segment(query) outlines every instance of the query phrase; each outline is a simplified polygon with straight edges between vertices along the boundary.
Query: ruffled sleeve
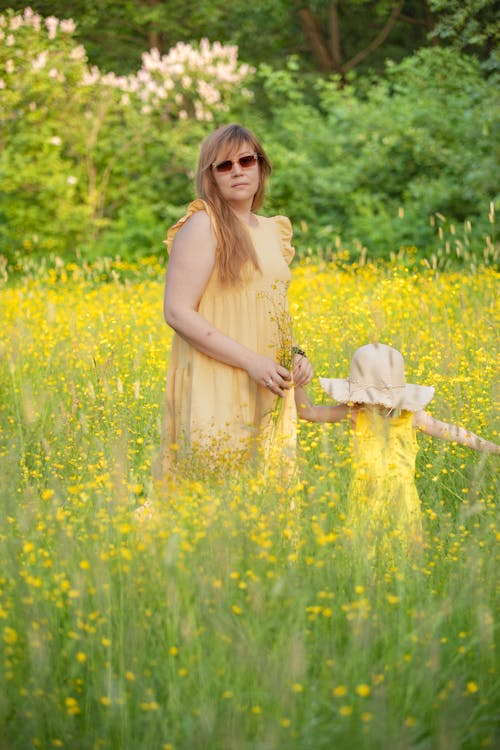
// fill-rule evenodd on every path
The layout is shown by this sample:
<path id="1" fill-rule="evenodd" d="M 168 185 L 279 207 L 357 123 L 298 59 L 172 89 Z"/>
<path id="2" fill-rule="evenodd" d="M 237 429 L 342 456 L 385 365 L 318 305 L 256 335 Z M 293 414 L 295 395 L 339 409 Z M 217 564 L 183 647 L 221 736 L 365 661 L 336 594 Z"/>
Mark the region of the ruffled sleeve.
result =
<path id="1" fill-rule="evenodd" d="M 174 239 L 178 231 L 193 214 L 199 211 L 204 211 L 208 214 L 212 224 L 214 223 L 211 210 L 207 204 L 201 199 L 197 199 L 189 204 L 187 213 L 172 226 L 168 230 L 166 239 L 162 242 L 167 246 L 168 253 L 170 254 Z"/>
<path id="2" fill-rule="evenodd" d="M 289 217 L 279 215 L 274 217 L 274 219 L 277 225 L 281 241 L 281 248 L 283 256 L 287 264 L 290 264 L 295 254 L 295 250 L 291 243 L 293 234 L 292 226 Z"/>

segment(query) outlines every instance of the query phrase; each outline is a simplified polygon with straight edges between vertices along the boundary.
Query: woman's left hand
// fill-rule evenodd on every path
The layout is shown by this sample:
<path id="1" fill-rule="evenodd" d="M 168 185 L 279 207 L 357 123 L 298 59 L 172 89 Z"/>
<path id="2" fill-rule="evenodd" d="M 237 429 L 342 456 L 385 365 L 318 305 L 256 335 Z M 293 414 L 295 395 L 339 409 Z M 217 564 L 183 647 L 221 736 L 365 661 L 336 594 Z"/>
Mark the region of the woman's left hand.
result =
<path id="1" fill-rule="evenodd" d="M 314 370 L 312 365 L 305 355 L 295 354 L 293 364 L 293 381 L 295 385 L 304 386 L 311 382 L 314 375 Z"/>

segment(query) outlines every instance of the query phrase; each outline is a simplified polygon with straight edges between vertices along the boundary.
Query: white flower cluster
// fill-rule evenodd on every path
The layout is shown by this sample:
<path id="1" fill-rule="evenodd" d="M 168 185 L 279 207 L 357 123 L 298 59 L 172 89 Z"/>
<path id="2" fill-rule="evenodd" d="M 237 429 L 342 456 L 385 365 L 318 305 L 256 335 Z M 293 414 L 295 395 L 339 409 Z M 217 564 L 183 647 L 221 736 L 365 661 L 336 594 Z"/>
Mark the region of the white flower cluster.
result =
<path id="1" fill-rule="evenodd" d="M 75 30 L 76 26 L 72 19 L 60 20 L 53 16 L 43 18 L 28 6 L 21 14 L 10 16 L 0 14 L 0 41 L 7 47 L 14 48 L 18 42 L 22 47 L 22 39 L 16 38 L 16 33 L 24 29 L 32 29 L 37 33 L 45 32 L 49 41 L 54 40 L 58 34 L 65 35 L 71 35 Z M 32 71 L 37 72 L 42 71 L 50 60 L 50 50 L 44 50 L 35 54 L 29 61 Z M 85 49 L 80 45 L 73 48 L 70 56 L 72 60 L 86 61 Z M 4 61 L 5 72 L 10 75 L 16 73 L 16 65 L 11 57 Z M 64 80 L 64 74 L 52 65 L 48 70 L 48 76 L 53 79 Z M 7 83 L 0 78 L 0 88 L 7 88 Z M 20 52 L 13 50 L 13 57 L 20 58 Z"/>
<path id="2" fill-rule="evenodd" d="M 3 15 L 0 16 L 0 28 L 7 28 L 8 31 L 14 32 L 23 27 L 30 27 L 39 32 L 44 24 L 47 30 L 49 39 L 53 39 L 57 36 L 58 30 L 63 34 L 70 34 L 75 31 L 76 25 L 72 19 L 66 19 L 60 20 L 54 16 L 50 16 L 44 19 L 29 7 L 26 7 L 22 14 L 14 15 L 9 19 Z"/>
<path id="3" fill-rule="evenodd" d="M 142 54 L 142 68 L 135 73 L 127 76 L 117 76 L 113 73 L 101 74 L 97 67 L 93 67 L 82 80 L 83 85 L 93 85 L 99 82 L 103 85 L 115 87 L 124 92 L 122 103 L 126 106 L 130 101 L 130 95 L 136 96 L 142 102 L 142 112 L 159 111 L 169 116 L 184 119 L 192 115 L 198 120 L 212 120 L 214 111 L 224 111 L 228 108 L 223 100 L 250 75 L 254 70 L 245 64 L 238 65 L 237 54 L 237 47 L 233 45 L 223 45 L 218 42 L 212 44 L 206 39 L 202 39 L 198 48 L 188 44 L 180 42 L 162 57 L 156 48 Z M 245 96 L 250 96 L 250 92 L 244 90 Z"/>

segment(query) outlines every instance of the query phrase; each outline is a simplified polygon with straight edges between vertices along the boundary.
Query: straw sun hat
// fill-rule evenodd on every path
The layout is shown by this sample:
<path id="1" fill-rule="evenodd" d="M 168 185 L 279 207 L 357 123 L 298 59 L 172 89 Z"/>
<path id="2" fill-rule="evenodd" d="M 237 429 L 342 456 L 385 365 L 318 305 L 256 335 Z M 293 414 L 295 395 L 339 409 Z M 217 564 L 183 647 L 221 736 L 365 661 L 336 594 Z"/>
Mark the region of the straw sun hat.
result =
<path id="1" fill-rule="evenodd" d="M 322 388 L 335 400 L 342 403 L 378 404 L 394 409 L 417 411 L 424 408 L 434 396 L 435 387 L 410 384 L 406 383 L 404 369 L 404 359 L 399 351 L 385 344 L 377 343 L 363 346 L 356 351 L 351 359 L 349 379 L 339 379 L 319 378 Z"/>

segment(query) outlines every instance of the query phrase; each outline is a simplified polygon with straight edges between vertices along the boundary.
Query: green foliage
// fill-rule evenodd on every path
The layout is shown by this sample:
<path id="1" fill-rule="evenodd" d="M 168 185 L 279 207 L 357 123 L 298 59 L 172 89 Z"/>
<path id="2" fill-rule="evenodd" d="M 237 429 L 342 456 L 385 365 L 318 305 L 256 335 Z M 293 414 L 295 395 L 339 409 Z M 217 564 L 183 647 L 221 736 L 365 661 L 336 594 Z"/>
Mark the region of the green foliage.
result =
<path id="1" fill-rule="evenodd" d="M 29 251 L 36 245 L 41 252 L 62 250 L 60 238 L 64 234 L 67 245 L 75 242 L 90 224 L 90 208 L 81 194 L 82 174 L 73 156 L 83 151 L 84 139 L 81 124 L 87 101 L 86 92 L 79 86 L 85 67 L 85 52 L 72 42 L 69 33 L 62 33 L 52 40 L 45 38 L 28 25 L 13 29 L 6 24 L 2 31 L 3 43 L 0 52 L 0 77 L 3 83 L 0 110 L 0 243 L 5 252 L 11 243 Z"/>
<path id="2" fill-rule="evenodd" d="M 140 64 L 142 52 L 154 46 L 166 50 L 180 41 L 188 42 L 208 35 L 206 30 L 208 22 L 216 23 L 218 14 L 213 12 L 210 20 L 209 3 L 204 10 L 202 4 L 193 0 L 171 0 L 167 3 L 150 0 L 105 0 L 64 0 L 36 0 L 29 4 L 35 12 L 45 17 L 52 16 L 74 19 L 77 24 L 76 37 L 86 48 L 90 62 L 103 70 L 126 74 L 135 70 Z M 22 13 L 26 2 L 0 2 L 0 8 L 10 8 Z"/>
<path id="3" fill-rule="evenodd" d="M 493 154 L 498 136 L 498 94 L 492 81 L 484 80 L 477 63 L 450 50 L 427 49 L 397 65 L 388 64 L 386 77 L 366 86 L 354 79 L 350 85 L 339 90 L 336 80 L 316 82 L 320 106 L 305 103 L 309 95 L 293 71 L 277 73 L 260 68 L 270 117 L 268 141 L 275 165 L 271 205 L 278 210 L 285 206 L 298 228 L 303 221 L 313 231 L 300 236 L 304 241 L 313 242 L 319 237 L 331 246 L 341 239 L 368 249 L 369 254 L 386 256 L 401 246 L 415 245 L 424 253 L 435 246 L 435 234 L 431 219 L 437 213 L 461 228 L 470 219 L 468 242 L 482 247 L 492 230 L 489 204 L 497 198 L 497 185 L 493 169 Z"/>
<path id="4" fill-rule="evenodd" d="M 494 257 L 493 218 L 499 191 L 493 168 L 499 133 L 498 96 L 493 77 L 485 78 L 478 62 L 451 49 L 427 48 L 397 64 L 388 62 L 384 78 L 369 79 L 352 76 L 343 87 L 335 76 L 327 79 L 304 73 L 299 58 L 290 57 L 282 69 L 262 64 L 256 73 L 237 62 L 237 48 L 203 42 L 197 47 L 178 45 L 166 56 L 145 52 L 141 69 L 125 77 L 89 67 L 84 49 L 77 44 L 71 22 L 43 19 L 28 11 L 23 16 L 5 15 L 0 30 L 4 42 L 0 50 L 0 253 L 10 259 L 22 254 L 93 257 L 120 255 L 127 257 L 160 252 L 167 227 L 178 218 L 193 195 L 193 177 L 200 141 L 215 125 L 238 120 L 256 130 L 275 166 L 266 211 L 291 216 L 299 253 L 326 253 L 348 244 L 353 258 L 360 254 L 388 257 L 409 246 L 430 257 L 439 250 L 449 258 Z"/>
<path id="5" fill-rule="evenodd" d="M 316 70 L 314 58 L 300 19 L 300 11 L 307 10 L 315 17 L 318 30 L 327 44 L 331 0 L 261 0 L 251 5 L 245 0 L 234 0 L 229 4 L 224 0 L 126 0 L 68 0 L 63 3 L 58 0 L 32 0 L 31 7 L 43 16 L 71 17 L 77 22 L 77 38 L 84 45 L 91 62 L 103 70 L 126 74 L 138 68 L 143 50 L 155 47 L 164 53 L 179 42 L 194 43 L 205 37 L 214 41 L 238 45 L 242 59 L 254 65 L 265 62 L 279 68 L 290 54 L 300 55 L 302 68 Z M 347 58 L 367 47 L 386 21 L 394 4 L 392 0 L 339 0 L 337 4 L 341 18 L 342 48 Z M 426 44 L 426 3 L 421 0 L 405 0 L 405 13 L 412 23 L 398 22 L 386 42 L 361 64 L 362 69 L 383 70 L 385 58 L 398 60 Z M 0 9 L 7 7 L 22 11 L 26 2 L 0 1 Z"/>
<path id="6" fill-rule="evenodd" d="M 500 17 L 494 0 L 433 0 L 429 0 L 430 10 L 435 14 L 436 22 L 430 38 L 437 39 L 459 50 L 466 51 L 476 56 L 480 61 L 485 71 L 500 73 L 500 65 L 498 53 L 500 41 Z"/>
<path id="7" fill-rule="evenodd" d="M 396 22 L 382 44 L 372 46 L 398 4 L 393 0 L 262 0 L 251 5 L 245 0 L 234 0 L 229 4 L 224 0 L 106 0 L 33 0 L 30 7 L 43 16 L 73 18 L 77 24 L 77 38 L 85 47 L 90 61 L 103 70 L 126 74 L 138 69 L 143 51 L 155 47 L 164 53 L 179 42 L 194 43 L 204 37 L 238 45 L 241 59 L 253 64 L 267 63 L 280 68 L 290 54 L 299 55 L 303 70 L 318 70 L 317 46 L 322 45 L 325 57 L 331 57 L 336 37 L 342 66 L 362 53 L 355 69 L 383 74 L 386 60 L 399 61 L 431 43 L 451 46 L 477 56 L 484 64 L 485 70 L 498 70 L 499 21 L 494 0 L 404 0 Z M 9 7 L 21 13 L 27 3 L 14 0 L 0 0 L 0 11 Z M 316 33 L 315 42 L 305 30 L 303 14 L 307 15 Z M 336 8 L 336 22 L 332 24 L 332 10 Z"/>
<path id="8" fill-rule="evenodd" d="M 201 42 L 198 49 L 184 45 L 173 49 L 167 58 L 145 54 L 142 67 L 135 75 L 118 77 L 88 66 L 84 49 L 73 39 L 74 23 L 53 18 L 43 19 L 27 9 L 22 16 L 9 12 L 0 18 L 0 87 L 2 94 L 0 105 L 0 253 L 10 259 L 19 253 L 95 256 L 120 252 L 128 255 L 149 253 L 158 249 L 167 224 L 179 214 L 190 190 L 198 143 L 217 112 L 227 113 L 229 97 L 237 107 L 242 99 L 248 101 L 248 92 L 235 89 L 249 69 L 237 66 L 235 49 Z"/>

